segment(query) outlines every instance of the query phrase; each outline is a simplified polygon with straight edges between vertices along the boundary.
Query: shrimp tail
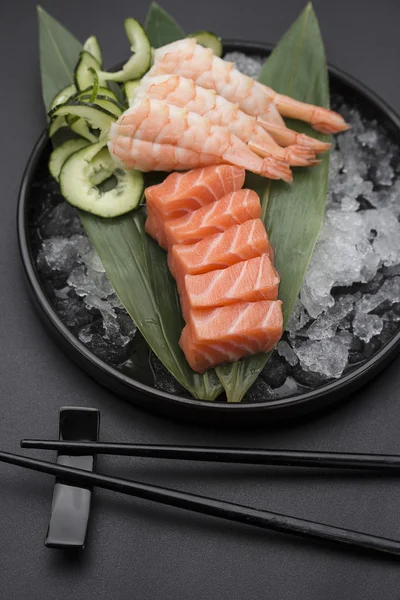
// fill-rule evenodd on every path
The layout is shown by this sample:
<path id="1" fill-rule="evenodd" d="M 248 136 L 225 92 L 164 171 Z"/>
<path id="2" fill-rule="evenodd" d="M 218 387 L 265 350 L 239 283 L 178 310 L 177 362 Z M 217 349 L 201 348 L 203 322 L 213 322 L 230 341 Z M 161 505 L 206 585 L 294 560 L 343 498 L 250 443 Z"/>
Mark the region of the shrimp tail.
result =
<path id="1" fill-rule="evenodd" d="M 292 145 L 286 148 L 279 146 L 269 133 L 258 124 L 252 131 L 251 137 L 248 142 L 248 146 L 261 157 L 266 157 L 270 156 L 287 163 L 291 166 L 309 166 L 313 165 L 316 158 L 314 151 L 310 148 L 302 145 Z"/>
<path id="2" fill-rule="evenodd" d="M 242 167 L 249 171 L 256 173 L 268 178 L 275 179 L 282 179 L 289 182 L 293 181 L 290 168 L 288 164 L 275 158 L 270 156 L 263 159 L 251 150 L 247 145 L 231 133 L 229 146 L 222 155 L 223 160 L 231 164 Z"/>
<path id="3" fill-rule="evenodd" d="M 303 167 L 312 166 L 318 164 L 320 161 L 316 159 L 314 151 L 310 148 L 302 145 L 297 144 L 295 145 L 290 145 L 284 150 L 285 156 L 284 160 L 286 160 L 290 166 L 305 166 Z"/>
<path id="4" fill-rule="evenodd" d="M 274 159 L 275 158 L 267 157 L 263 159 L 263 163 L 262 168 L 260 172 L 261 175 L 268 178 L 277 180 L 281 179 L 288 183 L 292 183 L 293 177 L 291 170 L 289 166 L 286 162 Z"/>
<path id="5" fill-rule="evenodd" d="M 292 145 L 301 145 L 312 149 L 317 154 L 318 154 L 328 151 L 331 147 L 331 143 L 324 142 L 309 136 L 305 134 L 299 133 L 288 128 L 283 128 L 272 123 L 267 119 L 262 118 L 264 117 L 259 117 L 258 120 L 259 124 L 271 135 L 278 144 L 284 147 Z"/>
<path id="6" fill-rule="evenodd" d="M 317 131 L 327 134 L 332 134 L 348 130 L 350 126 L 346 122 L 340 114 L 326 108 L 302 102 L 281 94 L 274 94 L 274 103 L 281 115 L 285 117 L 302 120 L 309 123 Z"/>
<path id="7" fill-rule="evenodd" d="M 277 152 L 272 152 L 271 149 L 267 148 L 252 138 L 249 142 L 248 145 L 253 151 L 262 157 L 266 157 L 271 156 L 279 159 L 286 163 L 290 166 L 308 167 L 318 163 L 314 151 L 308 147 L 300 145 L 292 145 L 285 148 L 279 147 L 279 158 Z"/>

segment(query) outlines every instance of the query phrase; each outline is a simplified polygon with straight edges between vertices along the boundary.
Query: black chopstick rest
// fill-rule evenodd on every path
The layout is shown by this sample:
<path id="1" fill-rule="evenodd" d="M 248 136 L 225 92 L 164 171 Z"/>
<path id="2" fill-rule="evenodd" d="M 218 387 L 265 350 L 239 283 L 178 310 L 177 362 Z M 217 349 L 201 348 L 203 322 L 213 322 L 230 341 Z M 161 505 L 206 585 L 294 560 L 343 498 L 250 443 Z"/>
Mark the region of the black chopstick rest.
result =
<path id="1" fill-rule="evenodd" d="M 71 485 L 57 478 L 54 488 L 51 515 L 45 544 L 48 548 L 71 549 L 83 549 L 86 541 L 91 504 L 92 489 L 90 487 Z M 97 409 L 72 407 L 64 407 L 60 409 L 59 424 L 59 439 L 63 441 L 91 441 L 95 442 L 99 441 L 100 413 Z M 90 454 L 81 456 L 58 453 L 57 464 L 94 472 L 96 463 L 96 455 Z"/>

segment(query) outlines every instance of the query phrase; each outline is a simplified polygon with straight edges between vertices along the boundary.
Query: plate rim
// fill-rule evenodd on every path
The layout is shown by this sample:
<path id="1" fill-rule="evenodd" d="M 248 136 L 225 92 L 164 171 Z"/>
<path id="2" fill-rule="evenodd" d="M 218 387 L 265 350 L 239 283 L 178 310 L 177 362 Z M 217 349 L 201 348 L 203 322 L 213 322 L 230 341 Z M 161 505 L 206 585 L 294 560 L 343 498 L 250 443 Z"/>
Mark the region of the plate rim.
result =
<path id="1" fill-rule="evenodd" d="M 209 424 L 221 423 L 225 425 L 242 423 L 244 418 L 247 424 L 257 425 L 259 417 L 264 417 L 263 422 L 280 420 L 322 408 L 347 397 L 354 391 L 369 381 L 392 360 L 400 349 L 400 331 L 372 357 L 363 364 L 341 378 L 327 383 L 315 389 L 287 398 L 280 398 L 254 403 L 232 403 L 202 400 L 175 395 L 157 389 L 137 381 L 108 365 L 95 355 L 67 328 L 51 304 L 45 293 L 36 270 L 29 241 L 27 213 L 30 185 L 35 169 L 48 142 L 47 129 L 41 135 L 33 148 L 23 173 L 18 197 L 17 216 L 17 230 L 19 249 L 30 292 L 42 319 L 56 337 L 67 355 L 97 381 L 122 397 L 146 408 L 153 409 L 168 415 L 193 421 L 198 417 Z M 400 117 L 390 105 L 373 91 L 354 77 L 341 69 L 328 64 L 329 74 L 365 97 L 387 115 L 400 134 Z M 232 39 L 223 39 L 224 51 L 244 51 L 255 54 L 269 54 L 273 48 L 272 44 Z"/>

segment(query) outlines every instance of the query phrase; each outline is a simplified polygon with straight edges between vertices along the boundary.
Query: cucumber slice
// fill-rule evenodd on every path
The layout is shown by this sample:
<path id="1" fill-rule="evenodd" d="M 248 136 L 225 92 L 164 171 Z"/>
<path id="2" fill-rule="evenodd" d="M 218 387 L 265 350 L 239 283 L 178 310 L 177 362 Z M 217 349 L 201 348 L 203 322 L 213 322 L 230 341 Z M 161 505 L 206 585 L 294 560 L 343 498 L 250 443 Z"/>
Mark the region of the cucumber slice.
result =
<path id="1" fill-rule="evenodd" d="M 76 88 L 74 84 L 72 84 L 63 88 L 54 98 L 51 104 L 50 109 L 50 110 L 54 109 L 57 105 L 63 104 L 71 97 L 76 93 Z"/>
<path id="2" fill-rule="evenodd" d="M 101 185 L 103 182 L 111 177 L 112 173 L 110 175 L 110 171 L 102 168 L 100 168 L 94 172 L 90 177 L 90 181 L 92 185 L 97 186 Z"/>
<path id="3" fill-rule="evenodd" d="M 75 116 L 70 115 L 66 117 L 67 123 L 71 130 L 82 138 L 86 140 L 91 143 L 95 143 L 99 141 L 99 137 L 94 134 L 90 129 L 88 124 L 83 118 L 79 118 Z"/>
<path id="4" fill-rule="evenodd" d="M 96 99 L 92 104 L 97 105 L 107 110 L 111 113 L 117 118 L 122 115 L 123 111 L 118 102 L 114 101 L 111 97 L 101 95 L 97 95 Z M 77 100 L 84 102 L 91 102 L 91 98 L 92 98 L 91 94 L 82 93 L 77 96 Z"/>
<path id="5" fill-rule="evenodd" d="M 110 218 L 124 214 L 134 209 L 139 204 L 144 188 L 144 182 L 142 173 L 138 171 L 124 171 L 116 167 L 107 149 L 99 142 L 76 152 L 64 163 L 60 175 L 60 184 L 62 193 L 69 203 L 83 210 L 105 218 Z M 92 178 L 96 179 L 101 171 L 115 176 L 117 183 L 113 189 L 103 193 L 93 184 Z"/>
<path id="6" fill-rule="evenodd" d="M 102 51 L 96 36 L 90 36 L 85 42 L 83 46 L 84 50 L 90 53 L 96 60 L 99 64 L 101 69 L 102 65 Z"/>
<path id="7" fill-rule="evenodd" d="M 221 38 L 215 34 L 211 32 L 205 31 L 198 31 L 187 36 L 191 38 L 196 38 L 197 43 L 208 48 L 211 48 L 216 56 L 220 57 L 222 56 L 223 48 Z"/>
<path id="8" fill-rule="evenodd" d="M 129 18 L 125 20 L 125 28 L 126 34 L 131 45 L 131 51 L 134 53 L 120 71 L 116 72 L 101 72 L 101 77 L 110 81 L 124 82 L 128 80 L 141 78 L 149 69 L 151 64 L 151 45 L 143 28 L 135 19 Z"/>
<path id="9" fill-rule="evenodd" d="M 94 103 L 96 99 L 98 94 L 99 84 L 99 78 L 97 72 L 93 67 L 89 67 L 88 70 L 93 76 L 93 84 L 92 91 L 90 97 L 90 101 Z"/>
<path id="10" fill-rule="evenodd" d="M 60 172 L 62 167 L 64 163 L 72 154 L 81 149 L 89 145 L 89 141 L 82 139 L 72 139 L 65 142 L 54 150 L 51 154 L 49 161 L 49 168 L 50 172 L 54 178 L 58 181 Z"/>
<path id="11" fill-rule="evenodd" d="M 99 86 L 98 91 L 98 95 L 101 96 L 106 96 L 113 100 L 115 102 L 119 104 L 119 101 L 117 95 L 112 90 L 107 87 L 101 86 Z M 71 99 L 79 99 L 81 96 L 86 95 L 90 95 L 92 94 L 93 86 L 90 86 L 85 89 L 77 92 L 75 94 Z"/>
<path id="12" fill-rule="evenodd" d="M 101 106 L 88 102 L 83 102 L 76 99 L 55 108 L 49 114 L 50 118 L 58 116 L 75 116 L 83 118 L 94 129 L 100 129 L 103 134 L 107 134 L 112 124 L 117 118 L 117 116 Z"/>
<path id="13" fill-rule="evenodd" d="M 75 85 L 78 90 L 83 90 L 90 86 L 91 88 L 94 83 L 94 78 L 93 73 L 88 69 L 92 68 L 98 73 L 99 79 L 99 84 L 102 85 L 104 84 L 104 80 L 101 75 L 101 67 L 98 61 L 87 51 L 82 51 L 74 72 L 74 77 Z"/>
<path id="14" fill-rule="evenodd" d="M 138 80 L 134 80 L 126 81 L 123 85 L 125 94 L 129 105 L 132 102 L 137 88 L 140 85 L 141 79 L 136 79 Z"/>
<path id="15" fill-rule="evenodd" d="M 126 110 L 128 107 L 126 104 L 126 100 L 124 92 L 122 86 L 118 83 L 114 81 L 107 81 L 107 87 L 111 89 L 114 93 L 115 94 L 120 105 Z"/>
<path id="16" fill-rule="evenodd" d="M 66 118 L 62 116 L 58 117 L 56 117 L 52 119 L 49 126 L 49 130 L 48 132 L 50 137 L 54 136 L 57 131 L 58 131 L 63 127 L 67 127 L 68 125 Z"/>

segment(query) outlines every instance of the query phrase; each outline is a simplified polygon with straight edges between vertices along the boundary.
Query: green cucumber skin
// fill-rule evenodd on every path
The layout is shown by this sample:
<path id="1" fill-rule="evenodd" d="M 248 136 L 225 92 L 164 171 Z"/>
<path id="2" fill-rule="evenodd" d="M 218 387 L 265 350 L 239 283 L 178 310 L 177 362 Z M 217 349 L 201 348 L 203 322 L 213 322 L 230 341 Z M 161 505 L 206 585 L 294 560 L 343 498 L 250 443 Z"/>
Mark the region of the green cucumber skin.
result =
<path id="1" fill-rule="evenodd" d="M 57 106 L 63 104 L 76 93 L 76 87 L 74 84 L 70 84 L 62 89 L 54 98 L 51 104 L 49 112 L 55 108 Z"/>
<path id="2" fill-rule="evenodd" d="M 49 161 L 49 168 L 50 172 L 55 179 L 59 182 L 59 177 L 62 167 L 65 162 L 72 154 L 85 147 L 91 143 L 83 139 L 73 139 L 65 142 L 59 146 L 51 153 Z"/>
<path id="3" fill-rule="evenodd" d="M 123 85 L 125 94 L 128 102 L 129 105 L 133 99 L 135 91 L 140 84 L 141 80 L 142 79 L 138 79 L 136 80 L 130 80 L 126 81 Z"/>
<path id="4" fill-rule="evenodd" d="M 96 36 L 93 35 L 88 38 L 85 42 L 83 47 L 85 51 L 89 52 L 92 56 L 96 59 L 100 66 L 101 69 L 102 65 L 102 53 L 101 48 Z"/>
<path id="5" fill-rule="evenodd" d="M 117 120 L 122 114 L 123 110 L 119 103 L 111 98 L 107 96 L 102 95 L 98 95 L 95 100 L 94 105 L 104 108 L 114 115 Z M 86 101 L 90 101 L 90 94 L 84 94 L 79 96 L 79 100 L 84 102 Z"/>
<path id="6" fill-rule="evenodd" d="M 86 139 L 90 143 L 97 143 L 98 139 L 90 130 L 86 122 L 83 118 L 79 118 L 75 120 L 71 120 L 68 124 L 71 130 L 82 138 Z M 68 118 L 67 121 L 68 122 Z"/>
<path id="7" fill-rule="evenodd" d="M 223 52 L 223 48 L 221 39 L 217 35 L 213 33 L 208 31 L 202 30 L 189 35 L 188 37 L 195 38 L 198 44 L 202 45 L 213 50 L 214 54 L 218 57 L 221 57 Z"/>
<path id="8" fill-rule="evenodd" d="M 146 34 L 142 26 L 135 20 L 130 18 L 125 20 L 125 31 L 131 45 L 131 49 L 134 53 L 119 72 L 101 72 L 101 76 L 106 80 L 118 82 L 122 83 L 129 80 L 133 80 L 141 78 L 149 69 L 151 65 L 151 46 Z"/>
<path id="9" fill-rule="evenodd" d="M 67 122 L 65 117 L 59 116 L 60 117 L 56 117 L 50 122 L 49 127 L 49 137 L 53 137 L 56 133 L 58 131 L 62 128 L 68 126 Z"/>
<path id="10" fill-rule="evenodd" d="M 99 76 L 99 82 L 101 86 L 104 81 L 100 75 L 101 67 L 99 63 L 92 54 L 86 51 L 82 51 L 79 58 L 78 62 L 75 68 L 74 75 L 74 80 L 76 88 L 80 91 L 92 85 L 93 85 L 93 75 L 88 71 L 89 67 L 93 67 Z"/>
<path id="11" fill-rule="evenodd" d="M 103 141 L 90 146 L 86 147 L 70 156 L 63 165 L 60 174 L 60 184 L 62 193 L 68 202 L 82 210 L 92 213 L 104 218 L 113 218 L 128 213 L 139 205 L 144 187 L 143 174 L 138 171 L 123 171 L 115 166 L 106 147 L 102 147 Z M 93 183 L 91 177 L 95 177 L 102 170 L 110 175 L 114 175 L 118 181 L 115 188 L 102 195 Z"/>
<path id="12" fill-rule="evenodd" d="M 116 95 L 109 87 L 99 86 L 98 91 L 98 96 L 107 96 L 108 99 L 112 100 L 118 104 L 118 99 Z M 93 86 L 90 86 L 85 89 L 78 91 L 71 97 L 71 100 L 78 100 L 84 96 L 89 96 L 92 94 Z"/>
<path id="13" fill-rule="evenodd" d="M 117 116 L 106 109 L 98 105 L 88 102 L 72 101 L 57 107 L 49 113 L 49 117 L 52 118 L 56 116 L 66 116 L 70 115 L 80 117 L 89 122 L 90 125 L 95 129 L 100 129 L 104 135 L 108 132 L 112 124 L 117 118 Z"/>

